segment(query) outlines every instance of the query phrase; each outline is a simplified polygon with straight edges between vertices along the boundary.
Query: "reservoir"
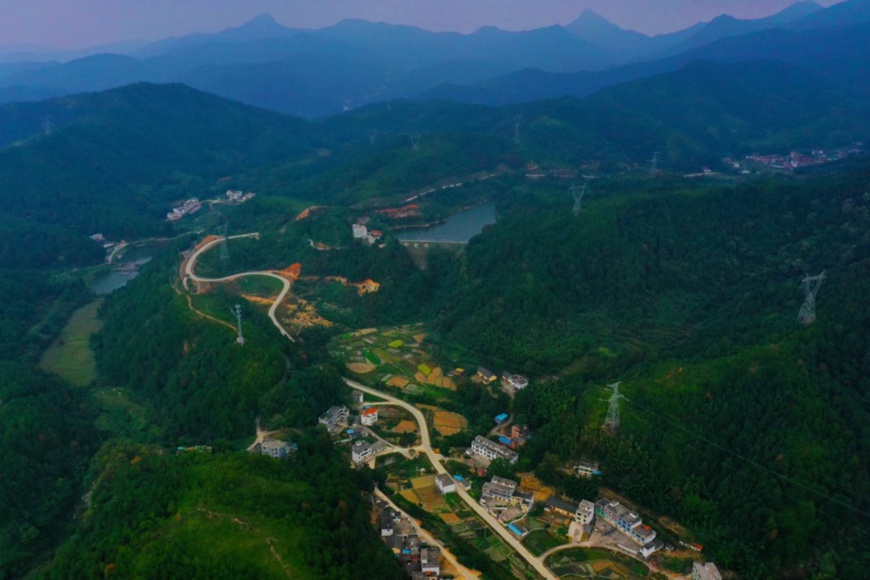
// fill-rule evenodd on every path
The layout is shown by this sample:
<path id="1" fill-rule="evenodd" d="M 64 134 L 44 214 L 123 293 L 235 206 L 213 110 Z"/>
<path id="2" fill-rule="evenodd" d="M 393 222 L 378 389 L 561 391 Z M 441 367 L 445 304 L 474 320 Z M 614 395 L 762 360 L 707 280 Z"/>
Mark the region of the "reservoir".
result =
<path id="1" fill-rule="evenodd" d="M 442 224 L 427 228 L 416 228 L 397 232 L 396 236 L 399 240 L 407 242 L 441 242 L 466 243 L 473 237 L 481 232 L 485 226 L 496 223 L 496 211 L 494 202 L 488 202 L 461 212 L 451 216 Z"/>
<path id="2" fill-rule="evenodd" d="M 106 295 L 123 286 L 138 275 L 138 271 L 127 272 L 115 271 L 109 271 L 97 275 L 91 284 L 91 289 L 98 295 Z M 115 261 L 115 265 L 135 264 L 141 266 L 148 263 L 166 244 L 157 242 L 139 245 L 126 250 L 121 258 Z"/>

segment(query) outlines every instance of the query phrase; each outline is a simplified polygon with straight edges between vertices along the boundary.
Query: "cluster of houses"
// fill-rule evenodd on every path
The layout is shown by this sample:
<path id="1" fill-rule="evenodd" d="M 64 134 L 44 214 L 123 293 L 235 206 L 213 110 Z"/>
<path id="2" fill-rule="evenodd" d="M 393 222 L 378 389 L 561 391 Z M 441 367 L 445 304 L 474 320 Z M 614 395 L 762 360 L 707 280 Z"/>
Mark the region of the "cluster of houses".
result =
<path id="1" fill-rule="evenodd" d="M 187 200 L 180 206 L 174 209 L 166 215 L 169 221 L 178 221 L 186 215 L 194 213 L 198 211 L 203 207 L 198 198 L 192 198 Z"/>
<path id="2" fill-rule="evenodd" d="M 441 553 L 439 549 L 422 545 L 417 531 L 412 521 L 382 502 L 378 503 L 381 508 L 380 527 L 381 537 L 388 548 L 390 548 L 409 573 L 412 580 L 421 580 L 425 578 L 439 577 L 441 573 Z"/>
<path id="3" fill-rule="evenodd" d="M 804 167 L 822 164 L 846 158 L 852 155 L 860 154 L 861 150 L 857 146 L 847 149 L 843 149 L 828 153 L 823 150 L 818 149 L 812 151 L 809 155 L 794 151 L 787 155 L 773 154 L 762 155 L 757 153 L 747 156 L 746 159 L 756 162 L 774 169 L 778 169 L 790 171 Z M 732 166 L 736 163 L 731 160 L 726 158 L 726 163 L 731 162 Z"/>
<path id="4" fill-rule="evenodd" d="M 515 391 L 521 390 L 527 387 L 529 383 L 528 379 L 521 375 L 512 373 L 505 371 L 501 377 L 502 385 Z M 483 384 L 488 385 L 498 380 L 497 374 L 487 368 L 482 366 L 477 366 L 477 376 Z"/>
<path id="5" fill-rule="evenodd" d="M 227 201 L 233 203 L 243 203 L 255 197 L 255 194 L 251 192 L 244 193 L 240 190 L 228 190 L 226 193 Z"/>
<path id="6" fill-rule="evenodd" d="M 530 436 L 530 428 L 526 425 L 512 425 L 508 434 L 499 436 L 499 443 L 513 450 L 515 450 L 525 445 Z"/>
<path id="7" fill-rule="evenodd" d="M 331 434 L 335 434 L 347 426 L 350 414 L 348 408 L 344 406 L 332 406 L 318 418 L 318 423 L 324 425 Z"/>
<path id="8" fill-rule="evenodd" d="M 620 548 L 633 555 L 641 554 L 645 559 L 664 547 L 664 543 L 656 538 L 656 532 L 649 526 L 644 524 L 639 515 L 617 501 L 606 498 L 600 498 L 595 504 L 585 499 L 579 503 L 570 502 L 556 496 L 552 496 L 547 500 L 545 508 L 549 511 L 571 518 L 578 524 L 583 525 L 588 533 L 596 516 L 602 521 L 608 524 L 630 539 L 634 543 L 626 545 L 620 544 Z"/>
<path id="9" fill-rule="evenodd" d="M 353 238 L 361 240 L 369 244 L 374 244 L 380 241 L 383 236 L 383 232 L 379 230 L 368 230 L 366 225 L 360 224 L 352 224 L 352 230 Z"/>

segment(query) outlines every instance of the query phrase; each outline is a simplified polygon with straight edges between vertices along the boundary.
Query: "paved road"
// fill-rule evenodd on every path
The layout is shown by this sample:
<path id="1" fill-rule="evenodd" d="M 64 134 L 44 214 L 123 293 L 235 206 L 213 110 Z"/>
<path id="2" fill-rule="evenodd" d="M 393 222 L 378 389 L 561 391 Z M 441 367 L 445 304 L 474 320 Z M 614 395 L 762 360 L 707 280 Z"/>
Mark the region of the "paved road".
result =
<path id="1" fill-rule="evenodd" d="M 282 282 L 283 289 L 270 307 L 268 314 L 274 325 L 284 337 L 292 342 L 296 341 L 279 322 L 276 315 L 277 309 L 290 291 L 291 287 L 290 281 L 272 271 L 263 271 L 245 272 L 221 278 L 205 278 L 197 276 L 194 271 L 196 262 L 202 254 L 222 242 L 221 237 L 209 242 L 196 250 L 186 263 L 185 270 L 185 275 L 196 282 L 211 283 L 229 282 L 243 277 L 254 276 L 262 276 L 274 278 Z M 259 233 L 252 233 L 226 237 L 229 239 L 259 237 Z"/>
<path id="2" fill-rule="evenodd" d="M 549 580 L 556 580 L 556 576 L 546 568 L 542 561 L 531 553 L 508 529 L 500 524 L 486 509 L 470 496 L 463 487 L 456 485 L 457 495 L 513 549 L 543 577 Z M 442 463 L 443 457 L 432 450 L 428 427 L 421 411 L 409 403 L 378 390 L 368 387 L 345 377 L 344 382 L 352 388 L 386 400 L 399 406 L 410 412 L 417 421 L 420 429 L 421 441 L 420 447 L 427 456 L 438 474 L 447 473 Z"/>
<path id="3" fill-rule="evenodd" d="M 453 567 L 461 577 L 467 580 L 476 580 L 479 576 L 466 567 L 462 565 L 448 549 L 444 546 L 442 542 L 433 536 L 426 530 L 419 525 L 415 526 L 418 531 L 418 535 L 428 544 L 439 548 L 444 559 L 448 560 Z M 386 502 L 391 508 L 404 515 L 410 522 L 415 522 L 415 520 L 393 503 L 389 497 L 378 488 L 375 488 L 375 495 Z"/>

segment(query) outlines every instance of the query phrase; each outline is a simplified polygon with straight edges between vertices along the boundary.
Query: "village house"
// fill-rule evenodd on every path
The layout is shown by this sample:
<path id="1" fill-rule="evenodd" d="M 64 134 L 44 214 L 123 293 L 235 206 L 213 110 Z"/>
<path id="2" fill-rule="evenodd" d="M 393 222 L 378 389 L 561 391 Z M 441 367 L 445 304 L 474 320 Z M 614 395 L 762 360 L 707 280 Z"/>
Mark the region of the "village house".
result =
<path id="1" fill-rule="evenodd" d="M 494 499 L 506 502 L 510 502 L 513 495 L 517 488 L 518 483 L 509 479 L 494 476 L 491 481 L 484 484 L 482 491 L 482 500 L 485 501 Z"/>
<path id="2" fill-rule="evenodd" d="M 514 465 L 518 460 L 518 453 L 506 447 L 481 436 L 476 436 L 472 443 L 471 448 L 466 452 L 489 460 L 499 459 L 497 458 L 505 459 Z"/>
<path id="3" fill-rule="evenodd" d="M 695 561 L 693 564 L 692 575 L 692 580 L 722 580 L 722 576 L 718 569 L 714 563 L 704 563 Z"/>
<path id="4" fill-rule="evenodd" d="M 456 490 L 456 484 L 452 478 L 447 474 L 439 474 L 436 478 L 436 486 L 441 494 L 445 495 L 449 493 L 454 493 Z"/>
<path id="5" fill-rule="evenodd" d="M 367 426 L 372 426 L 376 424 L 378 420 L 378 411 L 376 407 L 365 407 L 362 411 L 360 417 L 360 421 L 362 425 Z"/>
<path id="6" fill-rule="evenodd" d="M 374 445 L 363 440 L 358 440 L 353 443 L 352 450 L 352 458 L 353 462 L 358 464 L 367 461 L 374 453 Z"/>
<path id="7" fill-rule="evenodd" d="M 262 455 L 266 455 L 278 459 L 286 457 L 290 452 L 290 446 L 285 442 L 273 439 L 267 439 L 261 443 L 261 451 Z"/>
<path id="8" fill-rule="evenodd" d="M 578 509 L 578 504 L 564 500 L 557 496 L 552 496 L 546 500 L 545 510 L 557 513 L 567 517 L 574 518 Z"/>
<path id="9" fill-rule="evenodd" d="M 590 501 L 584 499 L 580 503 L 575 513 L 575 521 L 580 524 L 585 525 L 591 524 L 594 519 L 594 511 L 595 505 Z"/>
<path id="10" fill-rule="evenodd" d="M 349 410 L 343 406 L 333 406 L 320 416 L 318 423 L 325 425 L 330 433 L 334 433 L 344 427 L 346 427 L 349 415 Z"/>
<path id="11" fill-rule="evenodd" d="M 516 391 L 521 390 L 527 387 L 529 383 L 528 379 L 518 374 L 514 374 L 506 372 L 502 375 L 502 380 L 504 385 L 512 388 Z"/>
<path id="12" fill-rule="evenodd" d="M 591 477 L 595 475 L 601 475 L 601 471 L 599 469 L 599 465 L 595 463 L 585 462 L 580 462 L 574 466 L 574 473 L 579 476 L 586 477 Z"/>
<path id="13" fill-rule="evenodd" d="M 616 501 L 605 498 L 600 498 L 595 505 L 595 514 L 599 516 L 636 542 L 642 546 L 649 544 L 655 539 L 656 535 L 655 531 L 648 526 L 643 524 L 642 520 L 638 515 Z"/>
<path id="14" fill-rule="evenodd" d="M 428 576 L 438 576 L 440 573 L 440 568 L 441 554 L 439 548 L 424 548 L 420 550 L 420 558 L 421 572 Z"/>
<path id="15" fill-rule="evenodd" d="M 365 239 L 367 236 L 367 228 L 365 225 L 357 224 L 353 224 L 352 229 L 353 239 Z"/>
<path id="16" fill-rule="evenodd" d="M 497 379 L 497 375 L 487 368 L 482 366 L 477 366 L 477 376 L 481 379 L 484 384 L 489 384 L 493 382 Z"/>

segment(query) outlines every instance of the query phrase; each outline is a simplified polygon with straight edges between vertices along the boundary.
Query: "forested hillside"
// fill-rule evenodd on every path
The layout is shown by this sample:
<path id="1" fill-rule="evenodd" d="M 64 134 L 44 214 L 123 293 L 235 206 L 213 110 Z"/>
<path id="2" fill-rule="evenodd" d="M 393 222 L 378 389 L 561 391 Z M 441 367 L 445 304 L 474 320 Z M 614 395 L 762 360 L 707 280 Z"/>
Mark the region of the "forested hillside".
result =
<path id="1" fill-rule="evenodd" d="M 35 577 L 60 579 L 109 575 L 132 577 L 274 578 L 278 577 L 343 579 L 355 577 L 402 578 L 393 557 L 372 531 L 367 505 L 360 499 L 360 490 L 372 487 L 364 472 L 351 472 L 337 454 L 325 434 L 302 439 L 292 461 L 278 461 L 245 453 L 212 455 L 192 452 L 176 456 L 167 454 L 161 449 L 117 441 L 101 449 L 90 475 L 91 490 L 79 529 L 48 568 Z"/>
<path id="2" fill-rule="evenodd" d="M 504 206 L 501 222 L 471 242 L 458 276 L 444 285 L 445 307 L 436 323 L 444 333 L 476 352 L 488 354 L 499 368 L 522 368 L 544 374 L 563 369 L 557 382 L 519 393 L 514 410 L 541 432 L 531 444 L 545 476 L 555 463 L 585 455 L 604 460 L 604 483 L 660 513 L 671 514 L 695 529 L 715 560 L 752 578 L 799 572 L 802 566 L 836 570 L 835 577 L 858 578 L 867 564 L 866 539 L 870 471 L 864 458 L 870 444 L 870 413 L 867 408 L 870 320 L 867 296 L 870 262 L 870 173 L 865 163 L 843 176 L 834 174 L 804 182 L 758 182 L 733 188 L 691 188 L 664 181 L 640 193 L 599 198 L 574 218 L 565 199 L 543 189 L 525 191 Z M 623 380 L 623 424 L 615 438 L 600 430 L 606 408 L 603 384 Z M 824 271 L 827 277 L 818 296 L 818 321 L 806 327 L 795 320 L 803 299 L 801 278 Z"/>

